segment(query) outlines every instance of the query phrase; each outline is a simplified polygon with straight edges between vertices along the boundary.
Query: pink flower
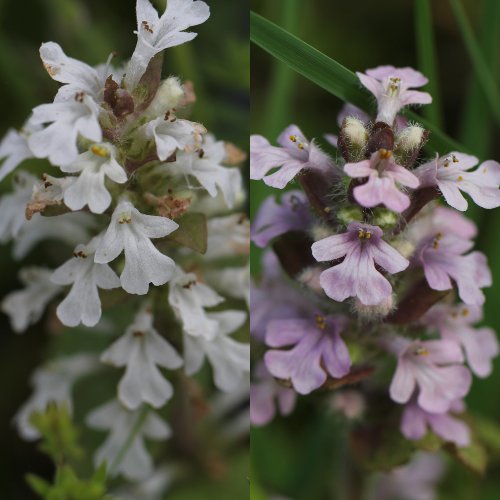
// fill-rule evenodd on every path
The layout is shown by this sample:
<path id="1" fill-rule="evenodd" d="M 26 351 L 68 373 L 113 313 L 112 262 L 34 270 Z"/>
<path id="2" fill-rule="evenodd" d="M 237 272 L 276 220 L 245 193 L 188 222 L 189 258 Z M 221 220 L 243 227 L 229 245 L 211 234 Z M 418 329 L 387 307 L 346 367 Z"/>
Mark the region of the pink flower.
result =
<path id="1" fill-rule="evenodd" d="M 343 261 L 326 270 L 321 274 L 320 281 L 322 287 L 327 295 L 334 300 L 341 302 L 350 297 L 357 297 L 363 305 L 375 305 L 380 303 L 392 293 L 392 287 L 388 280 L 375 268 L 376 263 L 391 274 L 397 273 L 407 268 L 409 262 L 387 243 L 382 239 L 383 233 L 379 227 L 357 222 L 351 222 L 346 233 L 330 236 L 314 243 L 311 249 L 314 257 L 318 262 L 333 261 L 344 257 Z"/>
<path id="2" fill-rule="evenodd" d="M 265 248 L 272 239 L 282 234 L 292 230 L 307 230 L 312 223 L 312 218 L 308 204 L 305 195 L 300 191 L 292 191 L 285 193 L 282 197 L 279 205 L 274 196 L 268 197 L 261 205 L 252 225 L 251 236 L 253 242 L 261 248 Z"/>
<path id="3" fill-rule="evenodd" d="M 250 178 L 256 180 L 263 179 L 266 184 L 282 190 L 302 169 L 314 169 L 329 173 L 333 173 L 333 163 L 329 156 L 321 151 L 313 141 L 309 142 L 296 125 L 289 125 L 276 140 L 281 147 L 271 146 L 263 136 L 257 135 L 252 135 L 250 145 Z M 278 168 L 277 172 L 267 175 L 272 168 Z"/>
<path id="4" fill-rule="evenodd" d="M 371 208 L 381 204 L 396 212 L 402 212 L 410 205 L 410 201 L 409 197 L 398 189 L 396 182 L 404 186 L 416 189 L 419 185 L 419 181 L 417 177 L 404 167 L 396 164 L 392 151 L 382 149 L 372 154 L 370 159 L 361 161 L 356 163 L 348 163 L 343 167 L 346 174 L 353 178 L 362 178 L 367 177 L 368 181 L 364 184 L 354 188 L 353 193 L 356 201 L 365 207 Z"/>
<path id="5" fill-rule="evenodd" d="M 463 355 L 460 346 L 455 342 L 448 340 L 413 341 L 400 337 L 393 337 L 387 343 L 387 347 L 398 356 L 397 367 L 390 386 L 390 395 L 392 400 L 398 403 L 403 404 L 408 402 L 418 386 L 418 405 L 424 410 L 431 413 L 444 413 L 448 411 L 455 400 L 462 398 L 468 393 L 471 383 L 471 375 L 468 369 L 462 365 Z"/>
<path id="6" fill-rule="evenodd" d="M 392 126 L 395 118 L 399 111 L 405 106 L 413 104 L 428 104 L 432 102 L 432 97 L 428 93 L 408 89 L 425 85 L 429 80 L 419 72 L 409 67 L 401 68 L 396 68 L 392 66 L 380 66 L 376 68 L 367 70 L 365 74 L 358 72 L 356 73 L 362 84 L 376 97 L 378 106 L 378 114 L 376 120 L 384 122 Z"/>
<path id="7" fill-rule="evenodd" d="M 428 311 L 422 319 L 422 323 L 439 331 L 443 339 L 454 341 L 460 344 L 464 350 L 467 361 L 473 373 L 482 378 L 489 376 L 492 371 L 492 360 L 499 354 L 499 344 L 494 331 L 487 327 L 475 328 L 471 325 L 482 321 L 482 308 L 477 306 L 438 304 Z"/>
<path id="8" fill-rule="evenodd" d="M 438 232 L 432 236 L 426 238 L 420 245 L 415 254 L 415 258 L 423 267 L 426 279 L 430 287 L 435 290 L 448 290 L 453 288 L 452 280 L 456 283 L 461 300 L 470 305 L 482 305 L 485 299 L 481 288 L 491 286 L 492 281 L 485 254 L 476 251 L 463 255 L 474 246 L 472 241 L 459 238 L 453 234 L 446 234 L 442 232 Z"/>
<path id="9" fill-rule="evenodd" d="M 263 426 L 272 421 L 278 411 L 281 415 L 286 416 L 292 412 L 296 404 L 297 394 L 293 389 L 285 387 L 278 383 L 270 374 L 267 370 L 264 363 L 260 363 L 257 367 L 255 373 L 256 373 L 257 381 L 251 384 L 250 393 L 250 419 L 252 424 L 256 426 Z"/>
<path id="10" fill-rule="evenodd" d="M 267 368 L 272 375 L 280 379 L 290 379 L 295 390 L 301 394 L 307 394 L 323 385 L 327 378 L 328 374 L 335 378 L 341 378 L 349 373 L 351 365 L 348 349 L 339 335 L 346 323 L 346 318 L 342 316 L 324 316 L 318 313 L 314 317 L 305 319 L 300 318 L 272 321 L 268 327 L 266 337 L 267 346 L 278 348 L 293 345 L 292 350 L 269 350 L 265 355 L 265 361 Z"/>
<path id="11" fill-rule="evenodd" d="M 483 163 L 473 172 L 467 171 L 478 163 L 478 159 L 474 156 L 453 152 L 440 158 L 436 158 L 416 169 L 415 173 L 420 180 L 421 187 L 438 186 L 448 204 L 458 210 L 463 211 L 467 210 L 468 204 L 461 191 L 468 194 L 477 205 L 488 209 L 500 207 L 500 163 L 490 160 Z"/>
<path id="12" fill-rule="evenodd" d="M 437 436 L 448 442 L 452 442 L 461 447 L 467 447 L 470 443 L 470 432 L 468 427 L 462 420 L 458 419 L 447 413 L 439 413 L 437 414 L 428 412 L 419 407 L 416 402 L 412 402 L 405 407 L 402 417 L 401 424 L 401 432 L 408 440 L 419 440 L 425 436 L 429 427 Z M 458 412 L 463 411 L 463 404 L 460 400 L 452 403 L 451 408 L 454 412 Z"/>

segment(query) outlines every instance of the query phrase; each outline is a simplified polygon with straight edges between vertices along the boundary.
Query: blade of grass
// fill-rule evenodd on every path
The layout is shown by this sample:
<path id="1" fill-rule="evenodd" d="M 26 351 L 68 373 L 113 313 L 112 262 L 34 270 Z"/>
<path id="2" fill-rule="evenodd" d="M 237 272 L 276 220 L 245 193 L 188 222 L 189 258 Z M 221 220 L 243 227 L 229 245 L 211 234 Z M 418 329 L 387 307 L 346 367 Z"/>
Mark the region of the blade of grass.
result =
<path id="1" fill-rule="evenodd" d="M 490 105 L 492 114 L 500 125 L 500 94 L 496 83 L 491 71 L 478 43 L 475 37 L 460 0 L 450 0 L 450 4 L 454 15 L 463 38 L 464 43 L 484 93 Z"/>
<path id="2" fill-rule="evenodd" d="M 373 111 L 373 100 L 366 91 L 362 90 L 355 74 L 342 65 L 258 14 L 251 12 L 251 41 L 294 70 L 345 102 L 349 102 L 367 111 Z M 404 113 L 410 120 L 419 122 L 432 132 L 428 145 L 436 151 L 443 153 L 453 150 L 467 151 L 463 146 L 449 137 L 431 122 L 422 118 L 414 112 L 408 111 Z"/>
<path id="3" fill-rule="evenodd" d="M 436 54 L 431 9 L 429 0 L 415 0 L 415 26 L 416 42 L 419 70 L 430 80 L 427 85 L 427 89 L 432 96 L 432 103 L 423 108 L 422 113 L 430 122 L 441 128 L 443 124 L 441 115 L 440 100 L 436 60 Z"/>

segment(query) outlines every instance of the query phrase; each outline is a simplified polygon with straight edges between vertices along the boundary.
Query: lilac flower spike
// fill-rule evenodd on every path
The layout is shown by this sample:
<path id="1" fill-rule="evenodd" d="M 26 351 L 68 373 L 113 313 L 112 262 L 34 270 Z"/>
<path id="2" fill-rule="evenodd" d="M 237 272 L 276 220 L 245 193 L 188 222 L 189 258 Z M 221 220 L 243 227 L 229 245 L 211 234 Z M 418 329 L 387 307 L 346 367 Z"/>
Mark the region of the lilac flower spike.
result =
<path id="1" fill-rule="evenodd" d="M 417 177 L 405 168 L 397 164 L 391 151 L 382 149 L 372 154 L 370 159 L 365 160 L 355 163 L 348 163 L 343 167 L 346 174 L 353 178 L 362 178 L 367 177 L 368 181 L 364 184 L 354 188 L 353 193 L 356 201 L 365 207 L 370 208 L 381 204 L 396 212 L 402 212 L 410 205 L 410 201 L 409 197 L 398 189 L 396 182 L 404 186 L 415 189 L 419 186 L 419 181 Z"/>
<path id="2" fill-rule="evenodd" d="M 345 257 L 342 262 L 333 266 L 322 273 L 320 279 L 321 286 L 329 297 L 340 302 L 349 297 L 356 297 L 365 305 L 377 305 L 391 294 L 392 288 L 388 280 L 376 269 L 375 264 L 377 264 L 393 275 L 408 268 L 409 262 L 393 248 L 382 239 L 383 233 L 379 227 L 357 222 L 351 222 L 346 233 L 330 236 L 314 243 L 311 248 L 314 258 L 320 262 L 336 260 Z"/>
<path id="3" fill-rule="evenodd" d="M 266 367 L 273 376 L 282 379 L 290 379 L 295 390 L 301 394 L 308 394 L 322 385 L 326 380 L 328 374 L 335 378 L 341 378 L 349 373 L 351 365 L 348 349 L 339 335 L 346 325 L 346 318 L 342 316 L 324 316 L 317 313 L 314 317 L 297 319 L 275 320 L 269 324 L 266 336 L 266 343 L 271 347 L 278 348 L 293 345 L 292 349 L 288 351 L 278 350 L 269 350 L 265 356 Z"/>
<path id="4" fill-rule="evenodd" d="M 261 206 L 251 228 L 251 236 L 252 240 L 258 247 L 263 248 L 274 238 L 291 230 L 301 230 L 308 229 L 313 221 L 305 195 L 300 191 L 290 191 L 282 196 L 281 204 L 277 203 L 275 197 L 271 196 L 266 199 Z"/>
<path id="5" fill-rule="evenodd" d="M 378 107 L 377 122 L 384 122 L 392 126 L 396 116 L 403 107 L 413 104 L 431 104 L 432 98 L 428 93 L 408 89 L 424 86 L 429 80 L 419 72 L 409 67 L 401 68 L 396 68 L 393 66 L 380 66 L 376 68 L 367 70 L 366 74 L 358 72 L 356 73 L 361 82 L 377 99 Z"/>
<path id="6" fill-rule="evenodd" d="M 431 288 L 437 290 L 448 290 L 453 288 L 452 280 L 456 282 L 460 298 L 467 304 L 481 306 L 484 302 L 485 298 L 481 288 L 491 286 L 492 282 L 491 273 L 488 267 L 486 256 L 482 253 L 477 251 L 464 255 L 473 246 L 473 242 L 459 238 L 454 235 L 440 232 L 427 238 L 422 242 L 416 253 L 416 258 L 423 267 L 426 279 Z"/>
<path id="7" fill-rule="evenodd" d="M 463 348 L 468 363 L 473 373 L 482 378 L 489 376 L 492 371 L 492 361 L 499 353 L 499 345 L 494 331 L 489 327 L 474 328 L 473 324 L 480 322 L 482 318 L 482 308 L 475 306 L 441 304 L 437 304 L 421 320 L 426 326 L 433 327 L 439 331 L 443 339 L 458 342 Z"/>
<path id="8" fill-rule="evenodd" d="M 409 401 L 417 387 L 419 388 L 418 405 L 424 410 L 431 413 L 444 413 L 448 411 L 455 400 L 462 398 L 467 394 L 471 384 L 471 375 L 468 369 L 460 364 L 463 362 L 463 355 L 459 345 L 455 342 L 447 340 L 413 341 L 400 337 L 393 337 L 388 343 L 388 349 L 398 355 L 397 367 L 390 386 L 390 396 L 395 402 L 403 404 Z"/>
<path id="9" fill-rule="evenodd" d="M 250 169 L 250 178 L 254 180 L 263 180 L 268 185 L 275 188 L 282 189 L 301 171 L 305 169 L 314 169 L 326 172 L 333 171 L 333 164 L 329 156 L 322 152 L 313 141 L 309 142 L 296 125 L 289 125 L 276 140 L 281 147 L 271 146 L 263 136 L 257 135 L 251 136 Z M 270 170 L 279 167 L 273 174 L 267 175 Z"/>
<path id="10" fill-rule="evenodd" d="M 483 163 L 473 172 L 467 171 L 478 164 L 478 159 L 473 156 L 457 152 L 453 152 L 445 156 L 437 158 L 415 169 L 415 174 L 419 177 L 422 187 L 437 186 L 440 190 L 448 204 L 457 210 L 464 211 L 468 208 L 468 203 L 461 192 L 467 193 L 478 206 L 488 209 L 500 207 L 500 163 L 490 160 Z"/>
<path id="11" fill-rule="evenodd" d="M 438 436 L 446 441 L 451 442 L 461 447 L 469 446 L 470 442 L 470 431 L 466 424 L 461 420 L 447 413 L 431 413 L 424 410 L 417 405 L 415 401 L 406 406 L 402 416 L 401 425 L 401 431 L 406 438 L 410 440 L 418 440 L 424 437 L 427 432 L 428 427 Z M 460 400 L 452 404 L 452 410 L 456 412 L 463 410 L 463 405 Z"/>

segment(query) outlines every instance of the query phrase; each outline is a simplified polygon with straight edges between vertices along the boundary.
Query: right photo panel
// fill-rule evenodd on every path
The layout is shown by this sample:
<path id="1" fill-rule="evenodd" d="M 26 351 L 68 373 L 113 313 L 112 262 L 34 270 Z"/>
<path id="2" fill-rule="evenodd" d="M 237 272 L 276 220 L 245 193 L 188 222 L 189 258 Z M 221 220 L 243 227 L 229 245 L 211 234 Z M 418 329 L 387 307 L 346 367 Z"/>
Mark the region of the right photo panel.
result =
<path id="1" fill-rule="evenodd" d="M 498 333 L 500 329 L 500 225 L 499 64 L 500 2 L 493 0 L 338 2 L 323 0 L 251 0 L 251 131 L 250 148 L 251 274 L 251 457 L 250 484 L 252 500 L 498 500 L 500 487 L 500 373 Z"/>

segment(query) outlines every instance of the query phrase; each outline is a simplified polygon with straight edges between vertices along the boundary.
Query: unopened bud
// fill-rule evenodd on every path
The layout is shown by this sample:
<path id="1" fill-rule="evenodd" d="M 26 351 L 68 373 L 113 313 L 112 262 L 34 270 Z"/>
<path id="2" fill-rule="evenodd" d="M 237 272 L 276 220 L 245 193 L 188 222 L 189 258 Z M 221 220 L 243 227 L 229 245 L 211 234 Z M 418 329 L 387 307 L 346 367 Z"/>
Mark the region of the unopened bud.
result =
<path id="1" fill-rule="evenodd" d="M 148 114 L 155 117 L 164 115 L 169 110 L 178 106 L 184 97 L 184 90 L 179 79 L 175 77 L 169 77 L 161 83 L 155 96 L 148 109 Z"/>
<path id="2" fill-rule="evenodd" d="M 408 259 L 414 254 L 415 250 L 415 246 L 410 240 L 400 238 L 395 240 L 390 243 L 392 247 L 398 251 L 402 256 Z"/>
<path id="3" fill-rule="evenodd" d="M 379 320 L 387 316 L 394 308 L 394 298 L 392 294 L 385 299 L 377 305 L 369 306 L 362 304 L 357 298 L 354 303 L 354 307 L 356 312 L 360 318 L 368 321 Z"/>
<path id="4" fill-rule="evenodd" d="M 346 161 L 353 161 L 360 160 L 363 158 L 369 135 L 364 123 L 354 116 L 348 116 L 343 121 L 338 140 L 338 147 Z"/>
<path id="5" fill-rule="evenodd" d="M 315 224 L 311 229 L 311 236 L 314 241 L 318 241 L 334 234 L 332 228 L 328 226 L 319 224 Z"/>
<path id="6" fill-rule="evenodd" d="M 306 268 L 299 274 L 297 278 L 299 282 L 306 286 L 315 292 L 321 293 L 322 289 L 320 282 L 320 276 L 323 271 L 323 269 L 317 266 L 311 266 Z"/>
<path id="7" fill-rule="evenodd" d="M 374 211 L 374 216 L 372 220 L 373 225 L 379 226 L 382 230 L 386 230 L 391 229 L 397 224 L 399 218 L 397 214 L 385 208 L 376 208 Z"/>
<path id="8" fill-rule="evenodd" d="M 410 152 L 420 147 L 424 139 L 425 129 L 418 125 L 413 125 L 405 128 L 399 133 L 396 139 L 396 148 L 402 150 L 406 152 Z"/>
<path id="9" fill-rule="evenodd" d="M 332 409 L 343 414 L 348 420 L 354 420 L 360 418 L 364 412 L 366 406 L 364 397 L 359 391 L 351 390 L 345 390 L 336 393 L 332 396 L 331 403 Z"/>
<path id="10" fill-rule="evenodd" d="M 345 207 L 338 211 L 337 217 L 340 222 L 346 226 L 350 223 L 354 221 L 363 221 L 363 214 L 362 209 L 358 206 L 352 206 L 350 207 Z"/>

